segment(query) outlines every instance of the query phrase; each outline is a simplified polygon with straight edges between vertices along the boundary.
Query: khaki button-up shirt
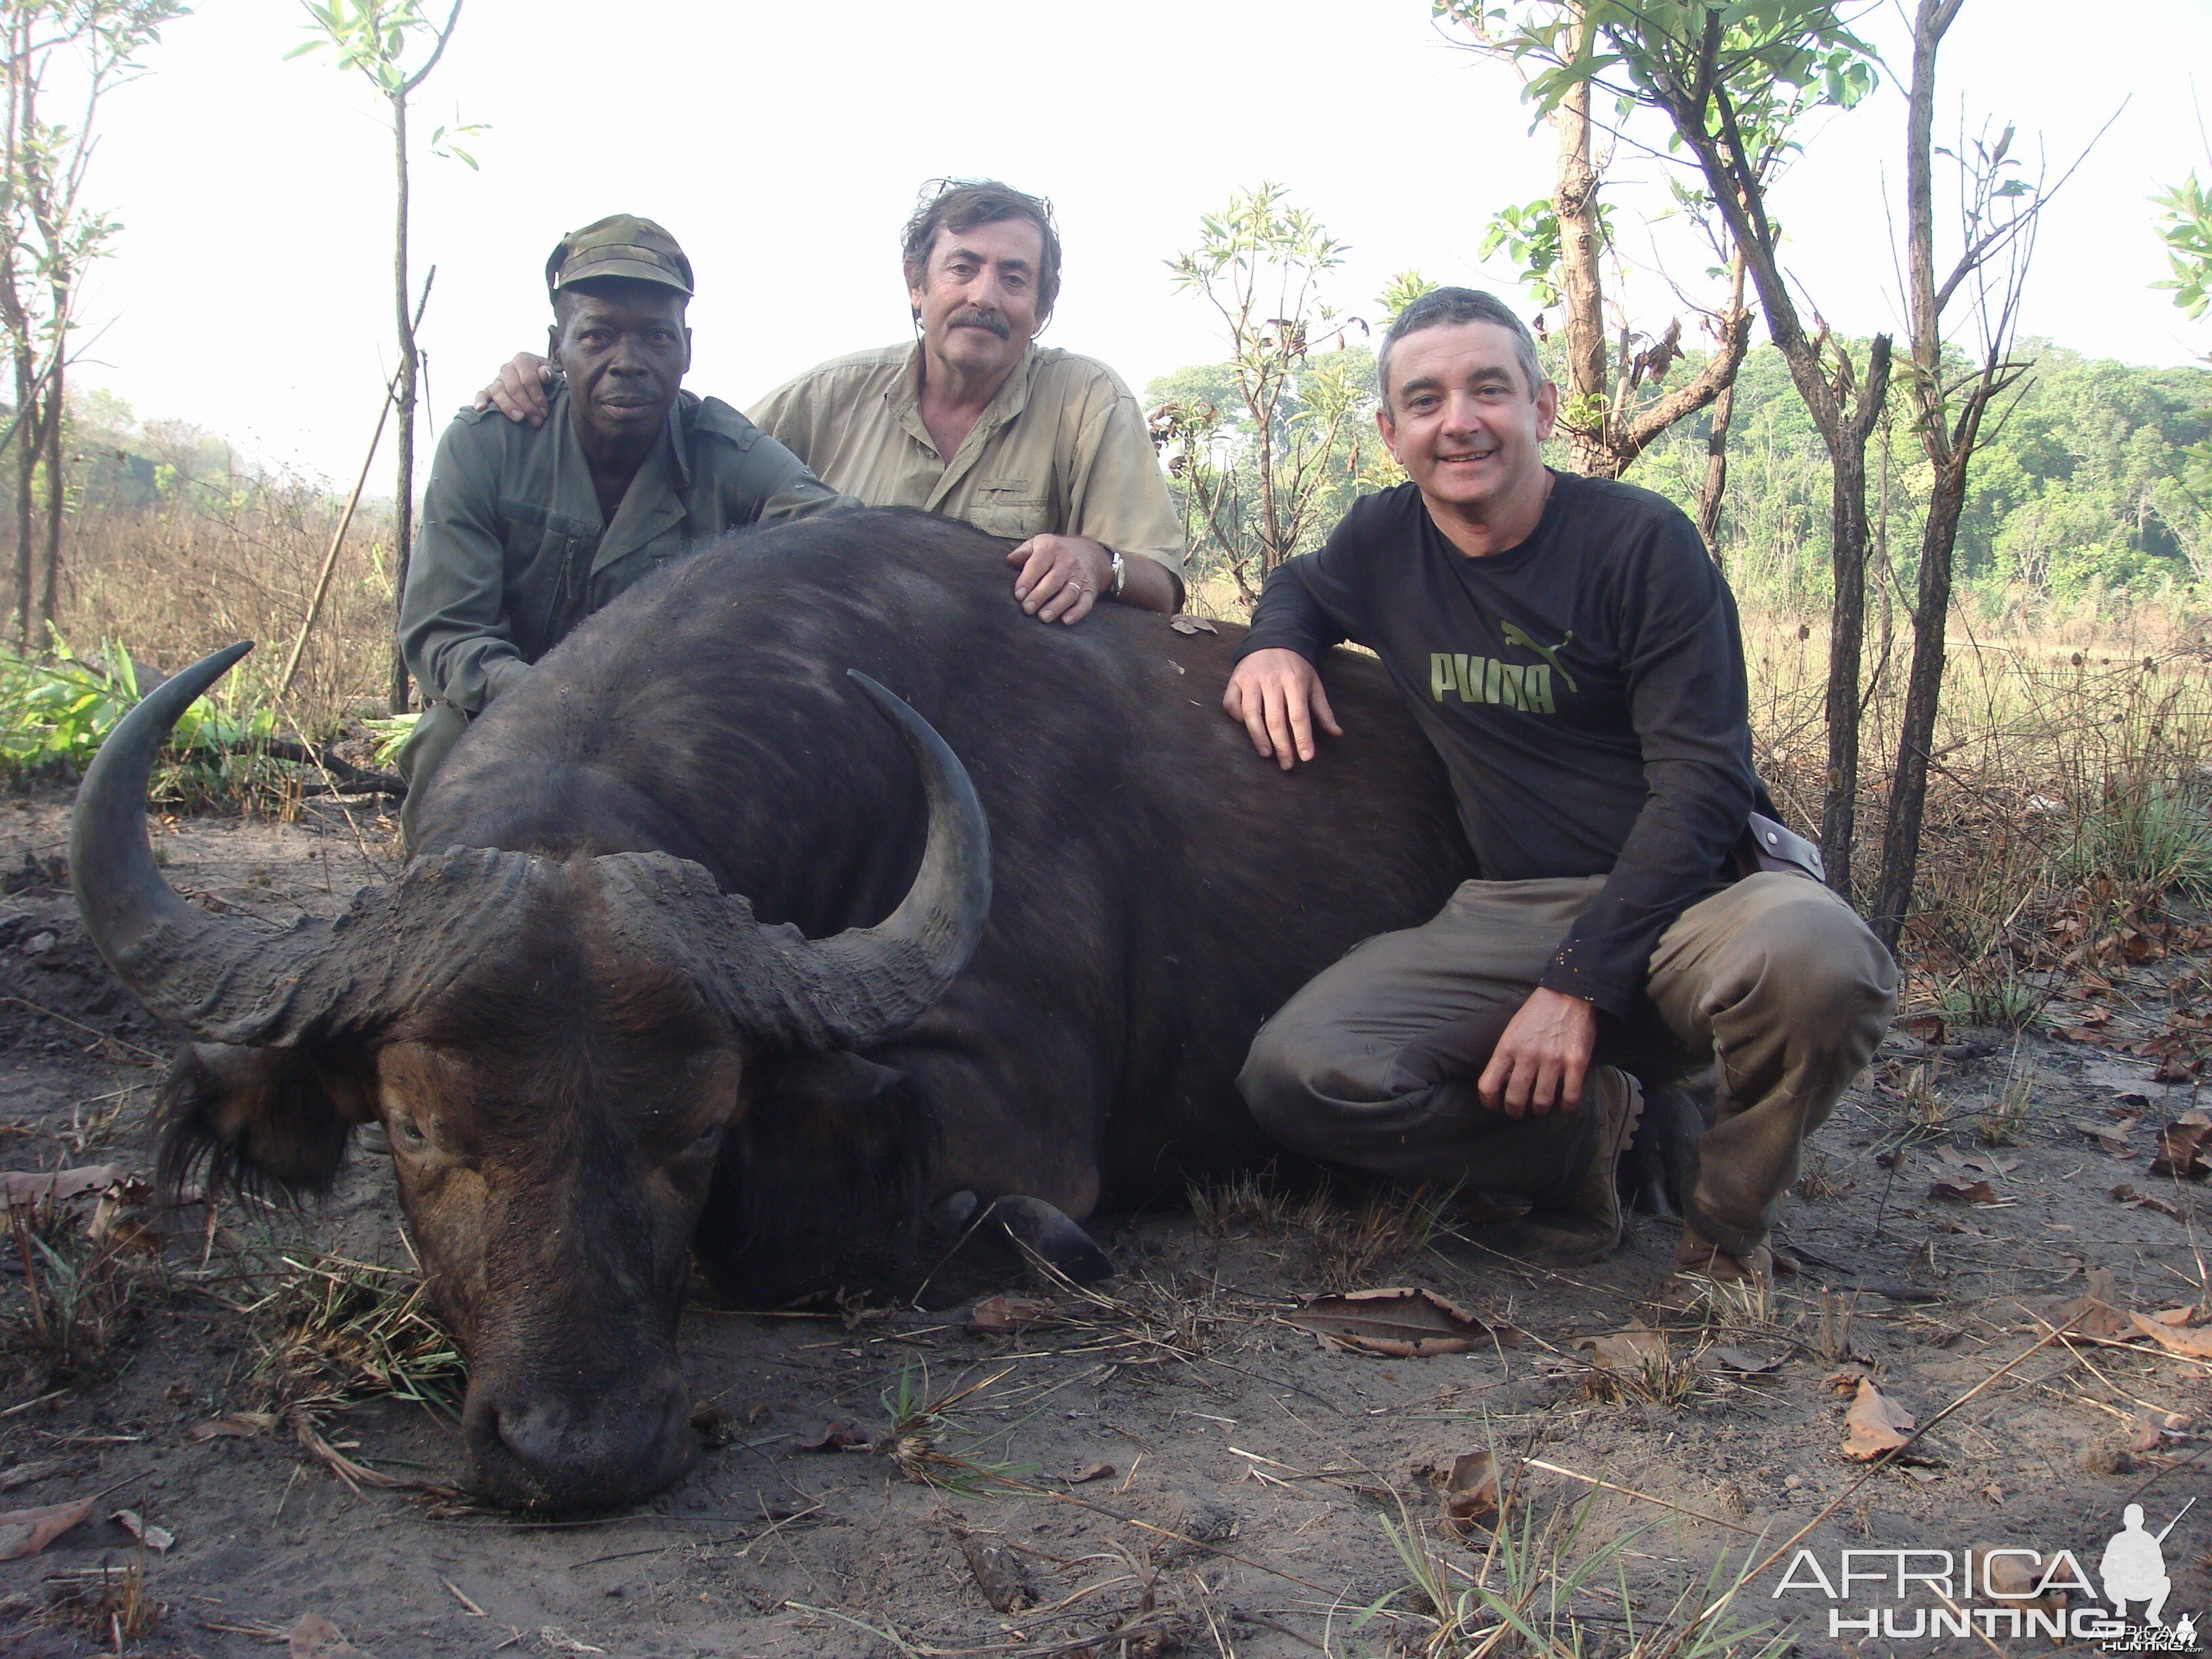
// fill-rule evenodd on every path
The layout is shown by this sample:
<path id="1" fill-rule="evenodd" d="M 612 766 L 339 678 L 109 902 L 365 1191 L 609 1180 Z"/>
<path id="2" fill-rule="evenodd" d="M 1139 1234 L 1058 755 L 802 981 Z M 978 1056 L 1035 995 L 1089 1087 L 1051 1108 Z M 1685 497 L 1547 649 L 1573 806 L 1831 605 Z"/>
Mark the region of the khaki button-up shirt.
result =
<path id="1" fill-rule="evenodd" d="M 430 474 L 400 615 L 400 642 L 409 667 L 428 696 L 477 714 L 580 621 L 698 539 L 740 526 L 858 503 L 823 485 L 799 459 L 726 404 L 684 392 L 610 524 L 604 520 L 588 463 L 573 428 L 566 386 L 556 391 L 545 423 L 534 429 L 493 411 L 462 410 L 441 440 Z"/>
<path id="2" fill-rule="evenodd" d="M 1184 574 L 1183 529 L 1165 486 L 1141 410 L 1126 386 L 1105 364 L 1059 349 L 1030 348 L 950 460 L 939 454 L 921 417 L 921 347 L 918 342 L 860 353 L 823 364 L 775 390 L 749 410 L 750 417 L 833 486 L 873 506 L 912 506 L 963 519 L 994 535 L 1022 538 L 1042 533 L 1085 535 L 1120 552 L 1152 557 L 1182 579 Z"/>

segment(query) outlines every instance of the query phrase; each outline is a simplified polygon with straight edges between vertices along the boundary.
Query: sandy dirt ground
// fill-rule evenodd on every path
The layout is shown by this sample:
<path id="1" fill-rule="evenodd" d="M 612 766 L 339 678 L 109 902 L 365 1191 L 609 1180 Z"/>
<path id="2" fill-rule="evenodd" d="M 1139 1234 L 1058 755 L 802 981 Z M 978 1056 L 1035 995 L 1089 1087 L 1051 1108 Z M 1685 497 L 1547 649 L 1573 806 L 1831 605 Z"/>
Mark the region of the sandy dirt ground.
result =
<path id="1" fill-rule="evenodd" d="M 1258 1182 L 1191 1212 L 1101 1220 L 1119 1275 L 1091 1298 L 1011 1278 L 1012 1322 L 978 1332 L 973 1306 L 842 1304 L 763 1316 L 693 1306 L 682 1345 L 713 1446 L 679 1486 L 635 1511 L 581 1522 L 530 1520 L 437 1494 L 461 1474 L 459 1437 L 438 1410 L 384 1395 L 284 1416 L 303 1391 L 271 1362 L 301 1297 L 280 1286 L 327 1255 L 407 1268 L 387 1158 L 358 1147 L 330 1202 L 297 1212 L 227 1204 L 127 1212 L 160 1235 L 118 1260 L 106 1340 L 59 1371 L 28 1328 L 20 1242 L 0 1247 L 0 1510 L 98 1498 L 88 1520 L 0 1571 L 0 1651 L 22 1656 L 116 1653 L 118 1604 L 141 1600 L 127 1654 L 784 1656 L 1451 1654 L 1409 1564 L 1464 1597 L 1477 1578 L 1531 1626 L 1499 1651 L 1900 1653 L 2048 1650 L 2048 1638 L 1911 1640 L 1829 1631 L 1830 1602 L 1815 1589 L 1775 1593 L 1793 1554 L 1771 1562 L 1678 1648 L 1690 1616 L 1796 1533 L 1832 1578 L 1840 1550 L 2071 1549 L 2091 1571 L 2130 1502 L 2155 1531 L 2202 1495 L 2212 1362 L 2165 1351 L 2124 1316 L 2211 1303 L 2198 1250 L 2212 1230 L 2204 1188 L 2147 1172 L 2160 1127 L 2193 1106 L 2195 1085 L 2160 1085 L 2112 1034 L 2155 1029 L 2201 988 L 2172 957 L 2115 973 L 2099 1042 L 1901 1028 L 1815 1141 L 1783 1231 L 1802 1269 L 1765 1296 L 1662 1308 L 1676 1226 L 1643 1217 L 1618 1258 L 1571 1276 L 1531 1268 L 1419 1221 L 1401 1194 L 1313 1198 Z M 79 930 L 62 880 L 67 797 L 52 790 L 0 802 L 0 1169 L 150 1168 L 148 1108 L 170 1040 L 107 975 Z M 169 878 L 190 895 L 274 919 L 333 910 L 394 856 L 391 820 L 324 803 L 289 825 L 206 816 L 162 823 L 155 839 Z M 1288 1321 L 1309 1297 L 1379 1285 L 1426 1287 L 1488 1328 L 1468 1351 L 1397 1358 L 1346 1350 Z M 1898 1462 L 1873 1472 L 1844 1455 L 1852 1373 L 1920 1425 L 1966 1396 Z M 2167 1535 L 2168 1616 L 2212 1610 L 2212 1501 Z M 1470 1452 L 1491 1453 L 1507 1485 L 1504 1527 L 1448 1525 L 1440 1480 Z M 1929 1606 L 1863 1582 L 1836 1608 Z M 122 1510 L 174 1537 L 157 1553 L 108 1516 Z M 2112 1308 L 2038 1347 L 2094 1288 Z M 2010 1145 L 1984 1145 L 1981 1124 L 2011 1106 Z M 319 1613 L 353 1645 L 288 1632 Z M 1496 1624 L 1472 1595 L 1468 1629 Z"/>

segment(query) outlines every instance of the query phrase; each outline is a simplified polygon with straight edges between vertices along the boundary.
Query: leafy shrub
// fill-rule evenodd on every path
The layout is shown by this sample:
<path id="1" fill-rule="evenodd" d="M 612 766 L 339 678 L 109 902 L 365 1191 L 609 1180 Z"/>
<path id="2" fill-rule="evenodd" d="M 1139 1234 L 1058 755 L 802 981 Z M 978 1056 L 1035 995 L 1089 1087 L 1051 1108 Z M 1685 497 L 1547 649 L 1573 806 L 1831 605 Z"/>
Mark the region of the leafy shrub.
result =
<path id="1" fill-rule="evenodd" d="M 104 641 L 96 661 L 81 660 L 58 635 L 54 658 L 40 661 L 0 650 L 0 777 L 11 781 L 46 772 L 80 772 L 142 694 L 137 665 L 120 641 Z M 254 779 L 275 728 L 275 708 L 265 703 L 234 711 L 219 708 L 203 696 L 187 708 L 173 732 L 153 788 L 161 797 L 204 798 L 233 794 Z"/>

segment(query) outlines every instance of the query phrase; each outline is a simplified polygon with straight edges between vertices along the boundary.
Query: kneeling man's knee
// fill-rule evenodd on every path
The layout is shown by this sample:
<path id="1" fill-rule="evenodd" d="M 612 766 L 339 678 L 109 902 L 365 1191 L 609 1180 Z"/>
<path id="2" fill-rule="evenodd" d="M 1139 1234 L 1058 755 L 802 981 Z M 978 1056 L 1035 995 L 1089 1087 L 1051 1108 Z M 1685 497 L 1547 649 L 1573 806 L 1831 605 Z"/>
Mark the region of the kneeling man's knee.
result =
<path id="1" fill-rule="evenodd" d="M 1877 1045 L 1897 1003 L 1899 976 L 1894 959 L 1856 912 L 1825 892 L 1808 892 L 1803 900 L 1778 908 L 1762 921 L 1765 960 L 1762 987 L 1771 1012 L 1805 1040 L 1865 1056 Z"/>
<path id="2" fill-rule="evenodd" d="M 1272 1138 L 1297 1151 L 1317 1153 L 1334 1145 L 1340 1125 L 1388 1099 L 1386 1044 L 1364 1040 L 1328 1020 L 1311 1018 L 1294 1006 L 1283 1012 L 1256 1035 L 1237 1080 L 1238 1088 L 1257 1122 Z"/>

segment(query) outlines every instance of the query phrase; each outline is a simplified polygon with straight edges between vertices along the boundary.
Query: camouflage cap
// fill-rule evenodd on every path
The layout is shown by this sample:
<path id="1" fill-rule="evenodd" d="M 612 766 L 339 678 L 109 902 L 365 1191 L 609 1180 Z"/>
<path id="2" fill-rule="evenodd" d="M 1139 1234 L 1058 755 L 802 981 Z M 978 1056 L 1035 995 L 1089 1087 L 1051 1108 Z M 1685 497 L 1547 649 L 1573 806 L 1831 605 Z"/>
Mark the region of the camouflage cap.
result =
<path id="1" fill-rule="evenodd" d="M 689 297 L 694 294 L 691 265 L 674 238 L 656 222 L 634 215 L 617 214 L 563 235 L 548 259 L 545 273 L 549 295 L 578 281 L 614 277 L 647 282 L 674 289 Z"/>

